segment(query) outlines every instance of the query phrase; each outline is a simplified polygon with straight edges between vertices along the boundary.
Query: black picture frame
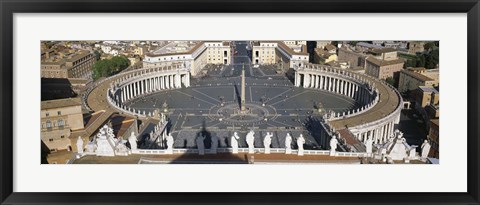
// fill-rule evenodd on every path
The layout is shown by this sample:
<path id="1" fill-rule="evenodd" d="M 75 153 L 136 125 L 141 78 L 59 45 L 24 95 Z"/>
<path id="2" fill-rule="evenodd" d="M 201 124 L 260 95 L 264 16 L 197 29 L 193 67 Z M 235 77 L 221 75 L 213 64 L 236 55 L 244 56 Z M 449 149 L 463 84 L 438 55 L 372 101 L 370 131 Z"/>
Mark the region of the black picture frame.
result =
<path id="1" fill-rule="evenodd" d="M 253 1 L 235 0 L 231 1 L 211 0 L 145 0 L 141 1 L 127 0 L 106 0 L 100 1 L 88 0 L 84 1 L 78 0 L 69 1 L 63 0 L 0 0 L 1 20 L 1 54 L 0 58 L 1 66 L 1 86 L 0 97 L 1 101 L 0 146 L 0 180 L 1 188 L 0 194 L 1 204 L 137 204 L 191 204 L 195 203 L 212 204 L 302 204 L 374 204 L 479 204 L 479 132 L 478 128 L 479 78 L 479 20 L 480 6 L 477 0 L 420 0 L 416 1 L 386 0 L 382 1 L 372 0 L 302 0 L 298 1 L 288 0 L 261 0 Z M 342 12 L 355 13 L 467 13 L 468 35 L 468 169 L 467 193 L 266 193 L 122 193 L 23 193 L 13 192 L 13 178 L 14 174 L 13 165 L 13 109 L 14 105 L 13 98 L 13 17 L 14 13 L 116 13 L 118 12 L 135 13 L 156 12 L 177 13 L 198 12 L 202 13 L 233 12 L 242 13 L 257 12 L 278 13 L 282 12 L 293 13 L 319 12 L 338 13 Z"/>

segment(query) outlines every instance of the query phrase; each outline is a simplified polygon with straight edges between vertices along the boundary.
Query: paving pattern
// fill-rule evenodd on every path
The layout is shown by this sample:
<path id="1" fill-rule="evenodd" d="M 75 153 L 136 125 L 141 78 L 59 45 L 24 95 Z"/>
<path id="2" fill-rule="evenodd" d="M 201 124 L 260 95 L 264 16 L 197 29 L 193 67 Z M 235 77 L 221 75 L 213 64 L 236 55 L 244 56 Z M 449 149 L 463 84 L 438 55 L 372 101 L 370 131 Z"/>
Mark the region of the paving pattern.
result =
<path id="1" fill-rule="evenodd" d="M 139 110 L 152 111 L 161 107 L 166 102 L 169 108 L 169 119 L 172 125 L 170 130 L 176 140 L 174 146 L 180 148 L 195 147 L 195 138 L 200 130 L 206 130 L 211 135 L 217 136 L 220 140 L 220 147 L 230 146 L 229 138 L 233 135 L 232 130 L 238 131 L 241 138 L 239 146 L 246 146 L 244 139 L 248 131 L 253 128 L 256 132 L 255 146 L 263 147 L 263 138 L 267 132 L 273 132 L 272 147 L 284 147 L 284 139 L 288 131 L 295 139 L 301 132 L 306 139 L 306 148 L 319 148 L 318 141 L 305 130 L 305 121 L 309 118 L 319 118 L 324 114 L 315 109 L 314 104 L 321 103 L 324 111 L 346 112 L 357 107 L 354 100 L 347 97 L 324 91 L 294 87 L 291 81 L 283 74 L 277 74 L 275 66 L 261 66 L 255 69 L 250 63 L 250 58 L 241 55 L 245 53 L 241 50 L 234 58 L 234 65 L 222 66 L 211 65 L 205 68 L 208 72 L 203 77 L 192 79 L 192 87 L 159 92 L 130 101 L 126 105 Z M 241 114 L 237 112 L 240 107 L 239 99 L 242 66 L 246 68 L 246 104 L 250 111 L 246 114 Z M 240 44 L 235 47 L 246 47 Z"/>

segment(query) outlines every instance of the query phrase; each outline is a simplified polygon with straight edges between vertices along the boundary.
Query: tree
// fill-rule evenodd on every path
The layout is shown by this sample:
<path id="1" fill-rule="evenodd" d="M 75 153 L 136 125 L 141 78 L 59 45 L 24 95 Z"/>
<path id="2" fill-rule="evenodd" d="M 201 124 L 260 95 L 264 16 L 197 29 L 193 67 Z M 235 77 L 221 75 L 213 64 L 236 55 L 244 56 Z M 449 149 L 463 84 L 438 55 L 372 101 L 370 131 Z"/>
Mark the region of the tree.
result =
<path id="1" fill-rule="evenodd" d="M 424 55 L 420 55 L 417 59 L 416 67 L 425 67 L 425 60 L 426 62 L 425 57 Z"/>
<path id="2" fill-rule="evenodd" d="M 417 66 L 416 65 L 416 62 L 418 62 L 414 59 L 408 59 L 405 61 L 404 68 L 413 67 Z"/>
<path id="3" fill-rule="evenodd" d="M 426 59 L 425 66 L 425 68 L 430 69 L 436 68 L 439 62 L 439 48 L 432 50 L 428 55 Z"/>
<path id="4" fill-rule="evenodd" d="M 99 61 L 101 57 L 101 55 L 99 51 L 95 50 L 94 53 L 95 56 L 97 61 Z"/>
<path id="5" fill-rule="evenodd" d="M 424 45 L 424 49 L 428 51 L 432 49 L 436 48 L 435 42 L 431 41 L 432 42 L 428 42 Z"/>
<path id="6" fill-rule="evenodd" d="M 108 77 L 118 73 L 125 69 L 130 65 L 130 61 L 124 56 L 116 56 L 111 59 L 106 59 L 98 61 L 93 65 L 93 76 L 94 80 L 96 80 L 102 77 Z"/>
<path id="7" fill-rule="evenodd" d="M 391 85 L 395 87 L 396 86 L 396 82 L 395 78 L 391 77 L 387 77 L 389 78 L 386 78 L 386 82 Z"/>

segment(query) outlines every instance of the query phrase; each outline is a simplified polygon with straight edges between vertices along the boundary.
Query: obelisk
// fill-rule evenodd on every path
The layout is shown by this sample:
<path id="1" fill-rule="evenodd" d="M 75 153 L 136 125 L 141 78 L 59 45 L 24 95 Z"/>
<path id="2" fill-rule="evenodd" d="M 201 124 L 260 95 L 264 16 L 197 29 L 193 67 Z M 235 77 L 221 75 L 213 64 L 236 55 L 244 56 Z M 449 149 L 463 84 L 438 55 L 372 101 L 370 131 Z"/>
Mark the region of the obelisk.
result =
<path id="1" fill-rule="evenodd" d="M 244 63 L 242 66 L 242 74 L 241 91 L 241 111 L 242 113 L 245 112 L 245 74 Z"/>

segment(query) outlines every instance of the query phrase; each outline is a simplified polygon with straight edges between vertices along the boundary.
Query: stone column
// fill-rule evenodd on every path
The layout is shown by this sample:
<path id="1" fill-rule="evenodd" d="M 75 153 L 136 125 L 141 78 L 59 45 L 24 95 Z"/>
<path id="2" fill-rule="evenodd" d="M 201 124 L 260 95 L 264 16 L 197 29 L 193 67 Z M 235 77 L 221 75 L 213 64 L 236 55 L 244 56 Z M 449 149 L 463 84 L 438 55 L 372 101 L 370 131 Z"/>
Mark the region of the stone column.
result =
<path id="1" fill-rule="evenodd" d="M 334 80 L 335 82 L 334 78 L 330 77 L 329 78 L 330 87 L 329 85 L 330 88 L 329 91 L 334 92 L 335 87 Z"/>
<path id="2" fill-rule="evenodd" d="M 165 78 L 165 88 L 168 89 L 170 88 L 170 82 L 169 75 L 166 75 Z"/>
<path id="3" fill-rule="evenodd" d="M 345 94 L 344 87 L 344 81 L 342 80 L 340 80 L 340 92 L 343 96 Z"/>
<path id="4" fill-rule="evenodd" d="M 335 92 L 335 79 L 331 77 L 329 77 L 330 79 L 329 83 L 332 84 L 330 86 L 330 90 L 331 92 Z"/>
<path id="5" fill-rule="evenodd" d="M 311 88 L 315 88 L 316 84 L 315 83 L 315 77 L 316 79 L 317 75 L 311 75 L 310 78 L 310 86 Z"/>
<path id="6" fill-rule="evenodd" d="M 150 78 L 150 92 L 154 92 L 156 88 L 156 77 L 152 77 L 154 78 Z"/>
<path id="7" fill-rule="evenodd" d="M 128 101 L 131 97 L 132 89 L 132 84 L 128 84 L 127 87 L 127 99 Z"/>
<path id="8" fill-rule="evenodd" d="M 332 83 L 332 90 L 331 91 L 335 93 L 336 87 L 336 82 L 335 78 L 332 77 L 331 79 Z"/>
<path id="9" fill-rule="evenodd" d="M 132 98 L 134 98 L 137 94 L 137 82 L 135 82 L 133 83 L 132 92 Z"/>
<path id="10" fill-rule="evenodd" d="M 177 82 L 176 80 L 177 84 L 177 88 L 181 88 L 182 83 L 181 82 L 181 74 L 176 74 L 177 78 Z"/>
<path id="11" fill-rule="evenodd" d="M 164 89 L 168 89 L 167 84 L 168 80 L 167 82 L 167 76 L 162 76 L 163 83 L 162 81 L 163 90 Z"/>
<path id="12" fill-rule="evenodd" d="M 147 82 L 148 81 L 147 93 L 151 93 L 152 92 L 152 88 L 153 78 L 148 78 Z"/>
<path id="13" fill-rule="evenodd" d="M 158 76 L 157 79 L 157 90 L 161 90 L 162 88 L 162 76 Z"/>
<path id="14" fill-rule="evenodd" d="M 352 97 L 350 95 L 351 87 L 351 83 L 347 81 L 346 84 L 346 94 L 348 97 Z"/>
<path id="15" fill-rule="evenodd" d="M 339 93 L 340 93 L 340 80 L 338 79 L 336 79 L 336 91 L 334 92 Z"/>
<path id="16" fill-rule="evenodd" d="M 323 89 L 323 76 L 320 75 L 319 78 L 320 78 L 319 81 L 319 89 Z"/>
<path id="17" fill-rule="evenodd" d="M 160 89 L 163 90 L 164 88 L 164 76 L 160 76 L 159 78 L 160 82 Z"/>
<path id="18" fill-rule="evenodd" d="M 170 75 L 170 80 L 169 78 L 170 82 L 170 88 L 173 89 L 175 88 L 174 77 L 173 75 Z"/>
<path id="19" fill-rule="evenodd" d="M 350 91 L 350 97 L 353 98 L 354 96 L 354 83 L 350 83 L 351 86 Z"/>
<path id="20" fill-rule="evenodd" d="M 125 86 L 126 92 L 126 94 L 125 101 L 129 99 L 130 99 L 130 84 L 129 84 Z"/>
<path id="21" fill-rule="evenodd" d="M 125 95 L 126 91 L 124 86 L 121 90 L 122 90 L 121 97 L 121 102 L 123 103 L 125 100 Z"/>
<path id="22" fill-rule="evenodd" d="M 141 86 L 140 81 L 137 81 L 136 84 L 136 94 L 135 95 L 136 97 L 140 95 L 141 93 L 140 94 L 141 89 Z"/>
<path id="23" fill-rule="evenodd" d="M 149 82 L 147 84 L 147 91 L 145 92 L 150 93 L 152 92 L 152 86 L 153 78 L 149 78 L 145 81 Z"/>
<path id="24" fill-rule="evenodd" d="M 332 78 L 330 77 L 328 77 L 328 91 L 332 91 Z"/>
<path id="25" fill-rule="evenodd" d="M 384 129 L 384 125 L 383 124 L 380 128 L 380 142 L 382 145 L 385 139 Z"/>
<path id="26" fill-rule="evenodd" d="M 389 137 L 390 135 L 390 127 L 388 122 L 385 126 L 386 132 L 386 137 Z"/>
<path id="27" fill-rule="evenodd" d="M 310 78 L 309 80 L 309 74 L 304 74 L 303 87 L 306 88 L 308 87 L 309 82 Z"/>

